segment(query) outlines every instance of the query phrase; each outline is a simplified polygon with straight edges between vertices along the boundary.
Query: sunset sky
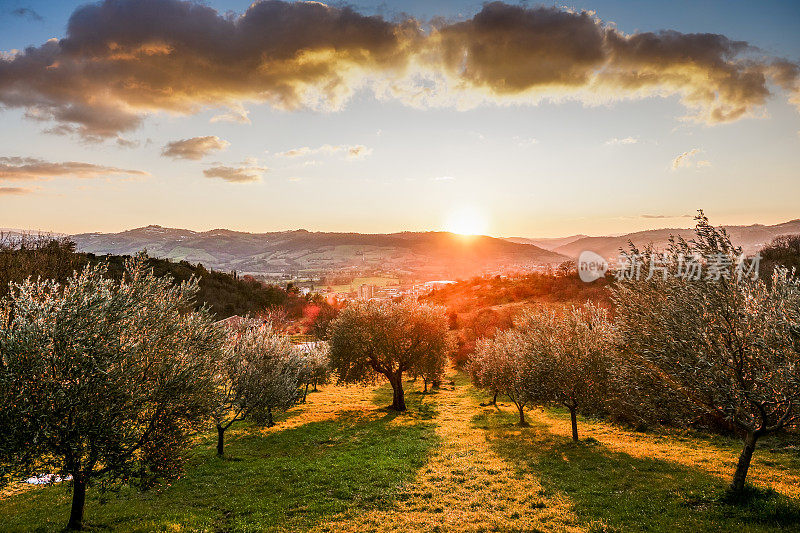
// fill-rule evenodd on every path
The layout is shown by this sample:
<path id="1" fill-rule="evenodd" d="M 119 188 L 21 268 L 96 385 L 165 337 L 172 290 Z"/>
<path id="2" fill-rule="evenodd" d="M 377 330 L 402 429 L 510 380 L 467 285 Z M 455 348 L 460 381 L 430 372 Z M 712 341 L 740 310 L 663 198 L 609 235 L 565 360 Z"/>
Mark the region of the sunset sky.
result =
<path id="1" fill-rule="evenodd" d="M 465 228 L 494 235 L 547 236 L 621 233 L 656 227 L 688 227 L 700 207 L 718 224 L 776 223 L 800 217 L 800 2 L 662 2 L 576 1 L 568 8 L 539 5 L 444 1 L 352 2 L 348 8 L 309 3 L 209 1 L 202 5 L 171 0 L 117 0 L 98 3 L 0 0 L 0 227 L 66 232 L 117 231 L 151 224 L 200 230 L 223 228 L 257 232 L 302 228 L 329 231 L 385 232 Z"/>

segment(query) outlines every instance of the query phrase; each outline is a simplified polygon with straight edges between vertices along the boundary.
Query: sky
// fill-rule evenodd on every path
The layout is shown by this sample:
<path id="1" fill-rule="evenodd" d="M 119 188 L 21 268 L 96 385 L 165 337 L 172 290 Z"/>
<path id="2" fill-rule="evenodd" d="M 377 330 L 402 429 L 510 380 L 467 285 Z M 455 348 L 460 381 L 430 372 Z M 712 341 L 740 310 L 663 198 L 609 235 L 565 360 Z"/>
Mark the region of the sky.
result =
<path id="1" fill-rule="evenodd" d="M 258 232 L 298 229 L 373 233 L 438 230 L 534 237 L 616 234 L 661 227 L 690 227 L 696 210 L 702 208 L 715 224 L 773 224 L 800 217 L 800 2 L 650 2 L 586 1 L 564 4 L 411 1 L 316 4 L 224 0 L 194 4 L 173 0 L 116 0 L 95 4 L 68 1 L 0 0 L 0 227 L 72 233 L 119 231 L 151 224 L 200 230 L 219 228 Z"/>

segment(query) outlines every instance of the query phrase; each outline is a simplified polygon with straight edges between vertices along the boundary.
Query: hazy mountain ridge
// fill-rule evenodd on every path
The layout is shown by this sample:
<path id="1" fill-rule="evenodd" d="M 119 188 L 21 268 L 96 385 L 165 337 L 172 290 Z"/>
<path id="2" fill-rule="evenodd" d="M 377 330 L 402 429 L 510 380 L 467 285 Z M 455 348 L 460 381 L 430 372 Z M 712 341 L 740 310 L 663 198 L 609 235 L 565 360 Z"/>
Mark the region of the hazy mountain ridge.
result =
<path id="1" fill-rule="evenodd" d="M 522 244 L 531 244 L 547 250 L 553 250 L 558 247 L 563 246 L 588 236 L 583 234 L 579 234 L 565 237 L 545 238 L 506 237 L 505 240 Z"/>
<path id="2" fill-rule="evenodd" d="M 129 255 L 145 249 L 151 256 L 202 263 L 211 268 L 258 273 L 271 273 L 304 270 L 335 270 L 358 267 L 404 270 L 440 275 L 466 276 L 505 266 L 560 263 L 567 258 L 534 245 L 515 243 L 487 236 L 466 237 L 444 232 L 408 232 L 389 234 L 334 233 L 298 230 L 264 233 L 251 233 L 220 229 L 203 232 L 154 226 L 148 226 L 118 233 L 85 233 L 71 236 L 79 250 L 99 254 Z"/>
<path id="3" fill-rule="evenodd" d="M 616 257 L 621 249 L 628 249 L 630 241 L 640 248 L 652 243 L 658 249 L 662 249 L 667 246 L 670 235 L 679 236 L 688 240 L 694 237 L 694 230 L 690 228 L 666 228 L 662 229 L 648 230 L 615 236 L 582 237 L 549 249 L 552 251 L 574 259 L 584 250 L 591 250 L 605 257 Z M 753 254 L 772 241 L 775 237 L 791 234 L 800 234 L 800 218 L 775 225 L 766 225 L 756 224 L 744 226 L 723 226 L 730 236 L 733 243 L 742 247 L 744 252 L 748 254 Z M 541 242 L 545 240 L 530 239 L 531 242 Z"/>

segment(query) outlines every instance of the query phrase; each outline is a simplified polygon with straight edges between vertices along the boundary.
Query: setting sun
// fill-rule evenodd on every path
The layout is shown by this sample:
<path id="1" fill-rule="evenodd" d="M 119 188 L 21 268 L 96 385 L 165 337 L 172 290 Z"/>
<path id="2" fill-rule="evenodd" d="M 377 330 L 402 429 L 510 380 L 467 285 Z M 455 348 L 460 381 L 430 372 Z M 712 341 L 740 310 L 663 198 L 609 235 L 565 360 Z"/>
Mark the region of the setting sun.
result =
<path id="1" fill-rule="evenodd" d="M 446 220 L 445 226 L 445 230 L 454 233 L 465 235 L 483 235 L 487 234 L 488 224 L 487 218 L 484 213 L 473 207 L 469 206 L 464 206 L 450 212 Z"/>

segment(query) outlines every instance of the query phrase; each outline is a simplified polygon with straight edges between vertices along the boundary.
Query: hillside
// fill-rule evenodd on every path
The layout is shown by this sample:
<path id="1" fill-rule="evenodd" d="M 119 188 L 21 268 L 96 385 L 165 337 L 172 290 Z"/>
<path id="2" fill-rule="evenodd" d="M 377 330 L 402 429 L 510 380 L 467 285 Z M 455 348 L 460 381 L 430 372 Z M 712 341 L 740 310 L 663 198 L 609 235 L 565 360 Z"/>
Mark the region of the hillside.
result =
<path id="1" fill-rule="evenodd" d="M 90 233 L 71 236 L 79 250 L 99 254 L 130 254 L 146 249 L 151 256 L 202 264 L 210 268 L 247 273 L 288 273 L 302 271 L 324 271 L 371 268 L 408 271 L 421 275 L 456 277 L 470 275 L 495 268 L 559 263 L 565 260 L 563 256 L 533 245 L 516 243 L 485 236 L 467 237 L 445 232 L 408 232 L 389 234 L 375 234 L 312 232 L 304 230 L 264 233 L 251 233 L 223 230 L 200 232 L 156 226 L 149 226 L 113 234 Z"/>
<path id="2" fill-rule="evenodd" d="M 177 262 L 156 258 L 149 258 L 147 264 L 157 276 L 169 276 L 176 284 L 195 278 L 199 281 L 199 291 L 197 297 L 197 305 L 207 305 L 218 320 L 235 315 L 256 315 L 263 312 L 268 308 L 286 306 L 293 297 L 282 288 L 272 285 L 265 285 L 253 279 L 244 279 L 224 272 L 210 271 L 201 266 L 194 265 L 184 261 Z M 108 266 L 109 274 L 116 279 L 120 279 L 124 271 L 124 262 L 126 258 L 122 256 L 96 256 L 89 254 L 89 260 L 93 262 L 105 262 Z"/>
<path id="3" fill-rule="evenodd" d="M 211 271 L 199 265 L 156 258 L 149 258 L 146 265 L 158 276 L 170 276 L 176 284 L 196 277 L 199 283 L 199 292 L 197 296 L 197 306 L 206 304 L 218 319 L 234 315 L 257 314 L 271 307 L 283 307 L 293 319 L 302 310 L 297 307 L 305 302 L 298 296 L 274 285 L 265 285 L 251 278 L 237 276 L 219 271 Z M 95 264 L 100 263 L 107 265 L 109 277 L 120 279 L 123 274 L 126 257 L 121 255 L 97 255 L 89 253 L 75 252 L 73 245 L 68 239 L 52 239 L 48 237 L 26 237 L 17 238 L 7 235 L 0 242 L 0 298 L 8 294 L 10 282 L 23 282 L 27 278 L 53 279 L 63 284 L 77 270 L 81 270 L 89 263 Z"/>
<path id="4" fill-rule="evenodd" d="M 547 246 L 546 242 L 558 242 L 554 239 L 529 239 L 530 242 L 537 242 L 541 246 L 568 257 L 575 258 L 584 250 L 591 250 L 605 257 L 616 257 L 621 249 L 627 249 L 629 240 L 640 248 L 651 243 L 657 248 L 662 248 L 666 246 L 670 235 L 680 236 L 688 240 L 694 237 L 694 229 L 672 228 L 642 231 L 616 236 L 600 236 L 596 237 L 568 238 L 569 242 L 559 244 L 553 247 Z M 723 226 L 730 236 L 734 244 L 742 247 L 745 253 L 752 254 L 759 250 L 779 235 L 800 234 L 800 219 L 774 225 Z"/>

